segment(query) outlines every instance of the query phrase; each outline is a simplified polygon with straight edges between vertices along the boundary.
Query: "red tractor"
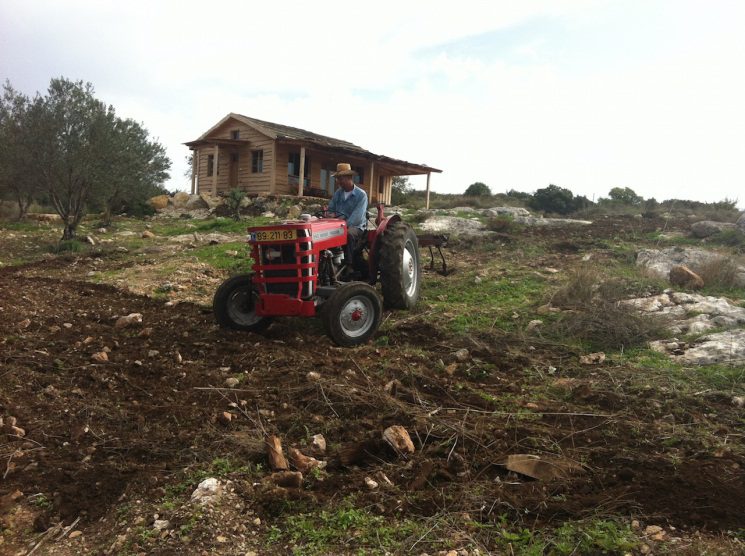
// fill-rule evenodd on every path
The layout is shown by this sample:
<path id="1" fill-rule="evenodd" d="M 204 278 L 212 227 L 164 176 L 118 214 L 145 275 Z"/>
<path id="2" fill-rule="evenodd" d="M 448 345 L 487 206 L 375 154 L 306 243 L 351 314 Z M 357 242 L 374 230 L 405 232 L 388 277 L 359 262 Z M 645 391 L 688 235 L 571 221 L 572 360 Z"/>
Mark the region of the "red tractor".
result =
<path id="1" fill-rule="evenodd" d="M 417 235 L 397 214 L 386 218 L 380 204 L 374 228 L 363 233 L 351 257 L 345 255 L 347 240 L 346 221 L 336 218 L 325 218 L 323 213 L 316 216 L 302 215 L 300 219 L 270 225 L 248 228 L 253 261 L 252 273 L 234 276 L 222 283 L 214 295 L 213 308 L 218 325 L 234 329 L 258 332 L 266 329 L 276 316 L 320 316 L 327 333 L 337 345 L 349 347 L 364 343 L 372 337 L 380 325 L 383 303 L 391 309 L 411 309 L 416 303 L 420 294 L 421 269 Z M 374 286 L 378 281 L 381 285 L 383 302 Z"/>

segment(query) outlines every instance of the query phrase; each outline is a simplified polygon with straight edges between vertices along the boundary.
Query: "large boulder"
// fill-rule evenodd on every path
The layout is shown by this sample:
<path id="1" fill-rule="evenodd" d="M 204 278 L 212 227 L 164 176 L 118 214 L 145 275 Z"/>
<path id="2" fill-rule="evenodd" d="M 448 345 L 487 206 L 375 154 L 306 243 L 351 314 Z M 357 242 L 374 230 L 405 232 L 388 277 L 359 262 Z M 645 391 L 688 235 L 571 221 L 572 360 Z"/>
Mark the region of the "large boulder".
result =
<path id="1" fill-rule="evenodd" d="M 157 211 L 161 211 L 167 208 L 169 203 L 169 196 L 164 194 L 165 195 L 160 195 L 150 198 L 148 202 L 153 209 Z"/>
<path id="2" fill-rule="evenodd" d="M 677 265 L 672 267 L 669 273 L 669 279 L 670 283 L 677 286 L 693 288 L 694 289 L 701 289 L 704 285 L 704 281 L 700 276 L 684 265 Z"/>
<path id="3" fill-rule="evenodd" d="M 175 208 L 185 208 L 190 199 L 190 196 L 187 192 L 179 191 L 172 197 L 171 202 Z"/>
<path id="4" fill-rule="evenodd" d="M 702 249 L 675 247 L 661 249 L 644 249 L 639 251 L 637 255 L 636 264 L 647 269 L 652 274 L 663 279 L 668 279 L 673 266 L 683 265 L 697 273 L 701 268 L 717 260 L 722 260 L 722 256 L 714 252 Z"/>
<path id="5" fill-rule="evenodd" d="M 200 193 L 199 196 L 201 199 L 207 206 L 211 210 L 213 210 L 222 204 L 223 204 L 223 200 L 217 196 L 213 196 L 208 193 Z"/>
<path id="6" fill-rule="evenodd" d="M 199 210 L 208 209 L 209 205 L 204 201 L 200 195 L 190 195 L 188 200 L 185 205 L 186 210 Z"/>
<path id="7" fill-rule="evenodd" d="M 498 216 L 527 217 L 531 216 L 529 211 L 527 209 L 520 207 L 493 207 L 484 210 L 483 213 L 486 216 L 490 216 L 494 217 Z"/>
<path id="8" fill-rule="evenodd" d="M 445 216 L 433 215 L 420 225 L 423 230 L 429 232 L 448 232 L 457 235 L 482 235 L 485 231 L 485 225 L 478 220 L 452 216 Z"/>
<path id="9" fill-rule="evenodd" d="M 698 365 L 705 365 L 718 364 L 739 366 L 745 358 L 745 330 L 741 329 L 716 333 L 701 337 L 681 355 L 674 358 L 684 363 Z"/>
<path id="10" fill-rule="evenodd" d="M 724 231 L 737 229 L 737 225 L 733 223 L 728 223 L 712 221 L 699 221 L 691 225 L 691 231 L 694 236 L 698 238 L 706 238 Z"/>
<path id="11" fill-rule="evenodd" d="M 738 219 L 736 223 L 739 229 L 745 233 L 745 212 L 743 212 Z"/>
<path id="12" fill-rule="evenodd" d="M 551 227 L 559 227 L 575 225 L 588 225 L 592 224 L 592 221 L 572 219 L 556 218 L 546 218 L 530 216 L 516 216 L 512 219 L 515 223 L 527 226 L 534 226 L 538 227 L 542 226 Z"/>

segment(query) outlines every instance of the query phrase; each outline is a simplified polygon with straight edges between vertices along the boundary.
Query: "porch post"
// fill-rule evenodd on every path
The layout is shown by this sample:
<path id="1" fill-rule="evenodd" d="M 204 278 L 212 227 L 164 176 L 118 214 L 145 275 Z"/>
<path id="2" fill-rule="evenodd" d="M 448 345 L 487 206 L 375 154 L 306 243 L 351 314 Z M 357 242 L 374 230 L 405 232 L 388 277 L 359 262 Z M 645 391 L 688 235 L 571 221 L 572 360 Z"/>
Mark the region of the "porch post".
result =
<path id="1" fill-rule="evenodd" d="M 299 176 L 298 195 L 303 198 L 304 188 L 304 177 L 305 177 L 304 173 L 305 159 L 305 147 L 301 147 L 300 152 L 300 161 Z"/>
<path id="2" fill-rule="evenodd" d="M 277 154 L 277 143 L 278 142 L 274 141 L 272 146 L 271 157 L 270 182 L 270 188 L 269 190 L 270 194 L 274 194 L 276 191 L 276 186 Z"/>
<path id="3" fill-rule="evenodd" d="M 430 202 L 430 182 L 431 172 L 427 172 L 426 193 L 426 204 L 425 208 L 429 210 Z"/>
<path id="4" fill-rule="evenodd" d="M 194 150 L 192 153 L 192 162 L 191 185 L 191 194 L 194 195 L 196 190 L 195 187 L 196 182 L 197 162 L 198 151 Z"/>
<path id="5" fill-rule="evenodd" d="M 218 187 L 217 183 L 219 168 L 219 145 L 216 144 L 214 148 L 214 163 L 213 172 L 212 189 L 212 193 L 215 197 L 217 194 L 217 187 Z"/>
<path id="6" fill-rule="evenodd" d="M 374 173 L 374 162 L 370 162 L 370 171 L 368 193 L 368 203 L 371 204 L 373 203 L 373 195 Z"/>

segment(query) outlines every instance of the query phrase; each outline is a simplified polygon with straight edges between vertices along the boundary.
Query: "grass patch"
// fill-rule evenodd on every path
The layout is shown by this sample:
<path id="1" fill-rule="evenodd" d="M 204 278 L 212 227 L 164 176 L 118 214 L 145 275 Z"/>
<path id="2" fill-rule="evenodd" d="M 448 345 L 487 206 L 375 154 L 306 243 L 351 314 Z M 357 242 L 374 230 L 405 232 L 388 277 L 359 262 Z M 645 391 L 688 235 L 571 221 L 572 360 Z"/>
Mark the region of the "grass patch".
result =
<path id="1" fill-rule="evenodd" d="M 69 253 L 77 253 L 81 252 L 86 249 L 86 244 L 77 240 L 73 239 L 71 240 L 62 240 L 55 244 L 50 245 L 48 249 L 50 253 L 58 254 Z"/>
<path id="2" fill-rule="evenodd" d="M 439 322 L 444 318 L 453 331 L 460 334 L 466 333 L 473 329 L 488 330 L 497 326 L 506 330 L 514 330 L 523 313 L 545 294 L 546 283 L 544 278 L 531 274 L 496 278 L 481 277 L 477 284 L 475 273 L 459 275 L 457 281 L 450 278 L 437 278 L 423 282 L 423 296 L 434 310 L 435 317 Z"/>
<path id="3" fill-rule="evenodd" d="M 645 381 L 649 380 L 652 374 L 659 374 L 666 381 L 674 383 L 676 387 L 685 392 L 701 390 L 703 388 L 715 388 L 719 390 L 735 393 L 745 393 L 745 369 L 741 366 L 714 365 L 700 366 L 685 366 L 671 359 L 667 355 L 648 349 L 632 350 L 627 354 L 631 365 L 641 371 Z"/>
<path id="4" fill-rule="evenodd" d="M 215 268 L 227 271 L 231 273 L 246 272 L 250 271 L 253 262 L 250 256 L 250 250 L 247 242 L 233 242 L 215 245 L 207 245 L 195 249 L 190 253 L 194 256 L 201 262 L 208 264 Z M 238 252 L 237 256 L 234 252 Z"/>
<path id="5" fill-rule="evenodd" d="M 411 540 L 412 544 L 424 531 L 424 525 L 409 519 L 395 520 L 372 514 L 366 510 L 348 507 L 329 511 L 306 513 L 287 517 L 281 527 L 274 526 L 270 529 L 268 541 L 273 544 L 280 542 L 288 542 L 293 544 L 292 549 L 293 554 L 317 554 L 346 553 L 383 554 L 393 550 L 399 551 Z"/>
<path id="6" fill-rule="evenodd" d="M 152 230 L 156 235 L 169 236 L 173 236 L 194 233 L 214 233 L 237 234 L 245 234 L 248 227 L 263 225 L 271 222 L 272 219 L 264 217 L 255 217 L 236 221 L 230 218 L 220 217 L 201 221 L 167 220 L 158 220 L 153 223 Z"/>

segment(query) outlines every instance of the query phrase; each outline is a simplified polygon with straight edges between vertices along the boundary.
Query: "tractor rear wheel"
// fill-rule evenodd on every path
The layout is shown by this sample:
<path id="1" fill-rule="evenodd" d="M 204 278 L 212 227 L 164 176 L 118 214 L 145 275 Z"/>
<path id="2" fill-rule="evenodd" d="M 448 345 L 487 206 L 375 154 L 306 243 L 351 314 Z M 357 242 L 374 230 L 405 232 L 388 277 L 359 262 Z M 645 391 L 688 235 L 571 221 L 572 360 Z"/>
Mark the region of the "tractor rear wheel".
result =
<path id="1" fill-rule="evenodd" d="M 361 282 L 350 282 L 339 287 L 321 307 L 321 318 L 327 334 L 335 343 L 343 347 L 351 347 L 365 343 L 374 335 L 380 324 L 382 313 L 382 305 L 376 290 L 368 284 Z"/>
<path id="2" fill-rule="evenodd" d="M 398 221 L 390 224 L 382 235 L 379 256 L 380 277 L 385 307 L 396 309 L 413 309 L 420 295 L 421 279 L 421 268 L 417 237 L 411 227 L 404 222 Z"/>
<path id="3" fill-rule="evenodd" d="M 220 326 L 237 330 L 259 332 L 265 330 L 271 323 L 271 318 L 256 315 L 255 308 L 259 293 L 252 284 L 251 275 L 244 274 L 229 278 L 218 287 L 213 299 L 213 311 L 217 321 Z"/>

